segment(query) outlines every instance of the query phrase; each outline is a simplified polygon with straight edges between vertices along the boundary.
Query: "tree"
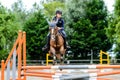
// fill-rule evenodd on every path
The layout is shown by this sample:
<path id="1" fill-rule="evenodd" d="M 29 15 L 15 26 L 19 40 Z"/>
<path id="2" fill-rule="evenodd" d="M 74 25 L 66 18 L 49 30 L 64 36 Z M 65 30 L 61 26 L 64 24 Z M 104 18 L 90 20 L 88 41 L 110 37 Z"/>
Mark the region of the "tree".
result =
<path id="1" fill-rule="evenodd" d="M 108 25 L 107 18 L 107 10 L 103 0 L 79 0 L 81 1 L 75 0 L 71 0 L 68 2 L 68 6 L 67 14 L 65 14 L 70 16 L 65 20 L 69 22 L 68 25 L 72 30 L 70 34 L 68 37 L 70 41 L 69 41 L 72 48 L 72 50 L 74 53 L 74 57 L 75 59 L 79 58 L 78 55 L 81 55 L 83 59 L 87 58 L 89 58 L 85 56 L 87 56 L 91 53 L 91 49 L 94 53 L 95 58 L 99 57 L 98 56 L 98 54 L 101 49 L 105 51 L 107 51 L 111 46 L 111 44 L 108 39 L 106 35 L 105 27 L 106 29 Z"/>
<path id="2" fill-rule="evenodd" d="M 11 49 L 15 39 L 17 35 L 17 33 L 19 29 L 19 24 L 20 23 L 16 22 L 15 16 L 8 11 L 10 10 L 7 10 L 4 6 L 0 4 L 0 61 L 2 59 L 6 59 L 6 57 Z"/>
<path id="3" fill-rule="evenodd" d="M 43 4 L 44 8 L 44 12 L 45 16 L 51 19 L 55 14 L 55 12 L 57 9 L 64 10 L 65 6 L 65 4 L 61 2 L 57 1 L 53 1 L 55 2 L 51 2 Z"/>
<path id="4" fill-rule="evenodd" d="M 107 36 L 112 44 L 115 44 L 115 37 L 114 39 L 115 35 L 115 26 L 116 22 L 114 16 L 114 14 L 109 14 L 108 17 L 108 28 L 106 28 L 106 32 Z"/>
<path id="5" fill-rule="evenodd" d="M 45 59 L 45 54 L 47 53 L 43 53 L 41 48 L 43 47 L 46 41 L 45 40 L 45 36 L 46 36 L 48 32 L 48 28 L 46 19 L 45 19 L 43 14 L 42 13 L 40 9 L 36 11 L 32 14 L 30 16 L 26 22 L 25 23 L 24 30 L 26 31 L 27 37 L 27 54 L 29 55 L 28 58 L 29 59 L 35 60 L 40 59 Z"/>
<path id="6" fill-rule="evenodd" d="M 115 30 L 116 33 L 115 34 L 116 46 L 117 44 L 116 50 L 119 51 L 120 51 L 120 0 L 116 0 L 115 5 L 115 17 L 116 21 Z"/>
<path id="7" fill-rule="evenodd" d="M 107 35 L 113 44 L 116 44 L 116 47 L 114 51 L 116 52 L 120 51 L 120 26 L 119 28 L 120 24 L 120 0 L 115 0 L 115 4 L 114 8 L 115 6 L 114 10 L 115 8 L 113 15 L 112 13 L 109 17 L 109 27 L 105 30 L 107 30 Z"/>
<path id="8" fill-rule="evenodd" d="M 18 0 L 18 1 L 12 4 L 12 9 L 10 10 L 12 14 L 14 14 L 16 18 L 16 22 L 19 22 L 21 29 L 22 29 L 26 20 L 29 15 L 28 16 L 27 12 L 24 7 L 22 0 Z"/>

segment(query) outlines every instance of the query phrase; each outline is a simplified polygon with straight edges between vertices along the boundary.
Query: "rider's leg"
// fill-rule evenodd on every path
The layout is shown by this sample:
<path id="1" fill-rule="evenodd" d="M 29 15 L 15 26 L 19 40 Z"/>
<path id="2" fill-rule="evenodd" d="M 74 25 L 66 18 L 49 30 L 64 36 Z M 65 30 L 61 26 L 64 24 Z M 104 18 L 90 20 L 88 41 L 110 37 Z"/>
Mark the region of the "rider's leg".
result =
<path id="1" fill-rule="evenodd" d="M 70 47 L 67 41 L 67 36 L 64 30 L 61 30 L 65 41 L 65 48 L 70 48 Z"/>
<path id="2" fill-rule="evenodd" d="M 43 51 L 48 50 L 49 50 L 50 42 L 50 33 L 48 33 L 47 38 L 47 42 L 43 48 L 42 49 Z"/>

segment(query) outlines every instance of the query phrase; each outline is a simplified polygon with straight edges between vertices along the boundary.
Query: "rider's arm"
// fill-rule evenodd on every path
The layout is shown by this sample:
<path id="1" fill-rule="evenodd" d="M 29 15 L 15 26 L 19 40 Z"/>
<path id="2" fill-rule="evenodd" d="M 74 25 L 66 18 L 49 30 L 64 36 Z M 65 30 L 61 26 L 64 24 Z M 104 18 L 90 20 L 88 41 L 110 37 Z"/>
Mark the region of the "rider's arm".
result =
<path id="1" fill-rule="evenodd" d="M 62 24 L 61 29 L 64 29 L 64 20 L 62 18 Z"/>
<path id="2" fill-rule="evenodd" d="M 61 23 L 61 27 L 57 27 L 60 29 L 58 30 L 64 30 L 64 21 L 65 20 L 61 19 L 62 25 Z"/>

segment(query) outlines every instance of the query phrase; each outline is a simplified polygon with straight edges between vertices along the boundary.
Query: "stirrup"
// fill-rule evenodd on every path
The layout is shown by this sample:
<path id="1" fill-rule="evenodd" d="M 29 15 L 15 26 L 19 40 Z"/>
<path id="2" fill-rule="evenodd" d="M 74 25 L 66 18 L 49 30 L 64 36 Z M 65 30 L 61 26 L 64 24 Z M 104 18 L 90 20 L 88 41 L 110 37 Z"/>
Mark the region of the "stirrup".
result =
<path id="1" fill-rule="evenodd" d="M 72 48 L 68 45 L 65 47 L 68 49 Z"/>
<path id="2" fill-rule="evenodd" d="M 48 50 L 48 47 L 46 46 L 45 45 L 42 49 L 42 51 Z"/>

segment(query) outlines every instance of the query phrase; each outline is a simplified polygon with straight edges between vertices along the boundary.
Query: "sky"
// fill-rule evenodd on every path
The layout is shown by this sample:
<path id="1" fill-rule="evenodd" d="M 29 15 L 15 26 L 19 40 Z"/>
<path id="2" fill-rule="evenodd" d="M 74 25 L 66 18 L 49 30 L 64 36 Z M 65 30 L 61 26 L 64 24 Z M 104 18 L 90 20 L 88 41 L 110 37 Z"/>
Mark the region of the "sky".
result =
<path id="1" fill-rule="evenodd" d="M 115 0 L 104 0 L 105 3 L 108 9 L 108 11 L 112 12 L 114 10 L 114 6 Z"/>
<path id="2" fill-rule="evenodd" d="M 32 5 L 36 2 L 38 3 L 42 0 L 22 0 L 24 5 L 28 11 L 31 7 L 32 9 Z M 108 11 L 112 12 L 114 9 L 113 4 L 114 6 L 115 0 L 104 0 L 106 5 L 108 9 Z M 2 4 L 3 5 L 8 8 L 10 8 L 13 3 L 18 1 L 16 0 L 0 0 L 0 1 Z"/>
<path id="3" fill-rule="evenodd" d="M 26 8 L 28 10 L 32 8 L 32 6 L 36 1 L 38 3 L 42 0 L 22 0 L 23 4 Z M 11 8 L 11 5 L 15 2 L 17 2 L 17 0 L 0 0 L 1 4 L 8 8 Z"/>

